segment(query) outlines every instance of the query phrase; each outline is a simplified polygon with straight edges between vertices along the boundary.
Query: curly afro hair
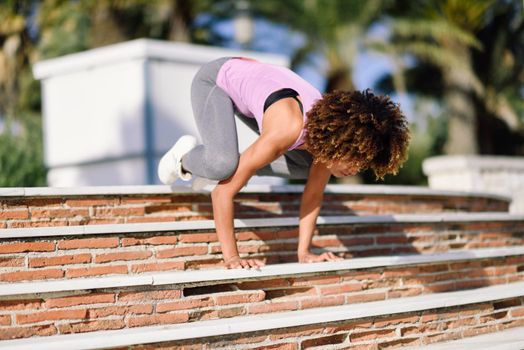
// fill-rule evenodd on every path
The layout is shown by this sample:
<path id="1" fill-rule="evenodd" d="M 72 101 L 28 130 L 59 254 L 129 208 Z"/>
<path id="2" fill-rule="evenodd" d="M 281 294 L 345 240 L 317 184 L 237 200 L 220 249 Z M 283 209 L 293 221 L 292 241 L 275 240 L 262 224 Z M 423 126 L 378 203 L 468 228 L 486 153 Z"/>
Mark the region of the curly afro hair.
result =
<path id="1" fill-rule="evenodd" d="M 398 106 L 389 97 L 381 95 L 375 95 L 369 89 L 364 91 L 334 91 L 323 95 L 322 99 L 318 100 L 308 112 L 306 144 L 308 150 L 312 155 L 315 162 L 330 163 L 334 161 L 348 161 L 359 166 L 361 171 L 370 168 L 378 179 L 383 179 L 386 174 L 396 174 L 403 163 L 407 158 L 407 151 L 410 140 L 410 133 L 407 121 Z"/>

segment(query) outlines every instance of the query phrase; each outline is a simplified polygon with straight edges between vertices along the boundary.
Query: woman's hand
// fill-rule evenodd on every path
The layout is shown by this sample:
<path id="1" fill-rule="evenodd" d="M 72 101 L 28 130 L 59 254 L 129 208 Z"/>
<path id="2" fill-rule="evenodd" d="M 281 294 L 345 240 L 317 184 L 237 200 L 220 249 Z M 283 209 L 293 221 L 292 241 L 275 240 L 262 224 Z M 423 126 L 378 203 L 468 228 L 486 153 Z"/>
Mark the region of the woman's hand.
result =
<path id="1" fill-rule="evenodd" d="M 258 268 L 264 266 L 265 266 L 265 262 L 261 260 L 257 259 L 245 259 L 239 257 L 239 256 L 235 256 L 226 260 L 225 261 L 225 267 L 228 269 L 243 269 Z"/>
<path id="2" fill-rule="evenodd" d="M 332 261 L 336 261 L 345 260 L 342 258 L 337 256 L 331 252 L 326 252 L 319 255 L 309 252 L 305 253 L 299 253 L 298 255 L 298 259 L 300 263 L 311 263 L 315 262 Z"/>

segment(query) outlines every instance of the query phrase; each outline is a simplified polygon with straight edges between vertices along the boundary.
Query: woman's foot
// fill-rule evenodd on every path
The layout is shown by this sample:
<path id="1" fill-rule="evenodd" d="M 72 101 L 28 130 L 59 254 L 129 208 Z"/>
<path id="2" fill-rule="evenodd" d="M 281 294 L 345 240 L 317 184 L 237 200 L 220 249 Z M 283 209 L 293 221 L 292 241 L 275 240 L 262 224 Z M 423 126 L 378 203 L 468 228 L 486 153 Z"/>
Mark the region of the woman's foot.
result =
<path id="1" fill-rule="evenodd" d="M 171 185 L 179 178 L 185 181 L 191 180 L 192 174 L 188 172 L 184 172 L 182 168 L 182 157 L 197 146 L 197 139 L 191 135 L 183 135 L 161 159 L 158 166 L 158 177 L 160 178 L 161 182 L 167 185 Z"/>

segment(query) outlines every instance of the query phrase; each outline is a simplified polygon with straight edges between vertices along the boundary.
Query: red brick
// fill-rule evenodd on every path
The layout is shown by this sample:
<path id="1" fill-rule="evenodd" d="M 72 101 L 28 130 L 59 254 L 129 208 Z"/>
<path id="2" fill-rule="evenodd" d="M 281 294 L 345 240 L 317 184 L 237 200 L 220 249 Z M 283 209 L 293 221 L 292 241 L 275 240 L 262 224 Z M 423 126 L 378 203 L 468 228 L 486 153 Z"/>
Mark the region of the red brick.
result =
<path id="1" fill-rule="evenodd" d="M 208 253 L 208 245 L 204 246 L 196 246 L 178 247 L 170 249 L 161 250 L 157 252 L 157 258 L 167 258 L 181 256 L 204 255 Z"/>
<path id="2" fill-rule="evenodd" d="M 39 209 L 31 209 L 31 219 L 46 218 L 70 218 L 78 216 L 85 217 L 89 217 L 89 211 L 86 207 L 86 209 L 51 209 L 47 208 L 43 209 L 37 208 Z"/>
<path id="3" fill-rule="evenodd" d="M 248 310 L 250 314 L 267 313 L 282 311 L 286 311 L 297 310 L 299 306 L 297 301 L 288 301 L 286 302 L 266 303 L 255 304 L 249 306 Z"/>
<path id="4" fill-rule="evenodd" d="M 51 266 L 65 265 L 76 264 L 91 263 L 91 254 L 85 253 L 87 254 L 66 255 L 54 257 L 36 258 L 29 258 L 29 267 L 32 268 Z"/>
<path id="5" fill-rule="evenodd" d="M 118 295 L 118 301 L 121 302 L 136 301 L 153 300 L 180 299 L 181 295 L 182 295 L 181 290 L 153 290 L 155 291 L 135 292 L 120 292 Z"/>
<path id="6" fill-rule="evenodd" d="M 24 267 L 25 265 L 25 260 L 24 258 L 12 257 L 0 257 L 0 267 Z"/>
<path id="7" fill-rule="evenodd" d="M 36 280 L 51 279 L 60 278 L 64 276 L 64 271 L 60 269 L 45 269 L 43 270 L 19 271 L 0 274 L 0 281 L 13 282 L 18 281 L 29 280 L 31 281 Z"/>
<path id="8" fill-rule="evenodd" d="M 82 319 L 87 316 L 87 310 L 83 309 L 78 309 L 76 310 L 71 309 L 67 310 L 57 310 L 38 312 L 31 314 L 20 314 L 16 316 L 17 324 L 24 324 L 35 323 L 44 321 L 59 320 L 63 320 Z"/>
<path id="9" fill-rule="evenodd" d="M 376 339 L 379 338 L 383 338 L 394 337 L 396 336 L 395 329 L 380 329 L 382 330 L 376 329 L 378 330 L 373 330 L 361 332 L 355 332 L 350 334 L 350 338 L 351 342 L 363 341 Z"/>
<path id="10" fill-rule="evenodd" d="M 173 212 L 177 213 L 182 212 L 193 212 L 193 209 L 192 204 L 162 204 L 160 205 L 150 205 L 145 208 L 145 213 L 150 214 L 155 214 L 165 212 Z"/>
<path id="11" fill-rule="evenodd" d="M 8 243 L 0 244 L 0 254 L 14 253 L 31 252 L 47 252 L 55 250 L 55 244 L 52 242 L 12 242 Z"/>
<path id="12" fill-rule="evenodd" d="M 420 318 L 418 315 L 411 316 L 407 316 L 401 315 L 403 316 L 395 316 L 382 319 L 377 319 L 374 323 L 375 328 L 381 328 L 390 326 L 395 325 L 407 323 L 408 324 L 416 323 L 418 322 Z"/>
<path id="13" fill-rule="evenodd" d="M 306 286 L 326 284 L 335 284 L 340 282 L 341 277 L 337 275 L 323 275 L 321 276 L 313 276 L 294 278 L 290 278 L 291 286 L 295 287 L 300 286 Z"/>
<path id="14" fill-rule="evenodd" d="M 25 310 L 30 310 L 39 309 L 44 302 L 40 299 L 29 299 L 27 300 L 0 300 L 0 310 L 4 311 Z"/>
<path id="15" fill-rule="evenodd" d="M 197 309 L 212 306 L 214 306 L 214 300 L 210 297 L 199 297 L 197 298 L 187 298 L 177 301 L 173 302 L 161 303 L 157 304 L 156 311 L 160 313 L 179 310 L 193 309 Z"/>
<path id="16" fill-rule="evenodd" d="M 59 308 L 79 305 L 83 305 L 105 303 L 115 303 L 115 294 L 111 293 L 91 293 L 93 294 L 79 295 L 69 296 L 57 298 L 52 298 L 48 299 L 45 303 L 45 308 Z"/>
<path id="17" fill-rule="evenodd" d="M 0 326 L 7 326 L 11 325 L 12 322 L 11 317 L 10 315 L 0 315 Z"/>
<path id="18" fill-rule="evenodd" d="M 20 209 L 18 210 L 1 210 L 0 213 L 0 220 L 21 219 L 28 219 L 29 217 L 29 213 L 28 209 Z"/>
<path id="19" fill-rule="evenodd" d="M 104 208 L 96 207 L 94 217 L 112 217 L 125 216 L 123 217 L 132 216 L 145 216 L 145 209 L 142 207 L 131 207 L 109 208 Z"/>
<path id="20" fill-rule="evenodd" d="M 28 327 L 22 327 L 2 328 L 0 335 L 0 340 L 4 340 L 24 338 L 29 338 L 35 336 L 49 336 L 57 334 L 57 328 L 53 325 L 35 325 Z"/>
<path id="21" fill-rule="evenodd" d="M 339 296 L 325 297 L 310 299 L 301 300 L 301 309 L 321 307 L 325 307 L 339 305 L 343 305 L 345 300 L 344 296 L 340 295 Z"/>
<path id="22" fill-rule="evenodd" d="M 347 303 L 351 303 L 349 304 L 356 303 L 367 302 L 371 301 L 384 300 L 386 296 L 384 292 L 379 292 L 381 293 L 370 293 L 350 295 L 347 296 Z"/>
<path id="23" fill-rule="evenodd" d="M 108 238 L 96 238 L 78 239 L 66 240 L 58 242 L 58 249 L 70 249 L 93 248 L 113 248 L 118 247 L 118 237 L 110 237 Z"/>
<path id="24" fill-rule="evenodd" d="M 218 241 L 218 237 L 216 233 L 193 233 L 189 234 L 180 234 L 179 237 L 179 241 L 185 243 L 199 243 L 216 242 Z"/>
<path id="25" fill-rule="evenodd" d="M 331 286 L 324 286 L 320 287 L 320 294 L 323 295 L 338 294 L 342 294 L 362 290 L 362 285 L 359 283 L 344 283 L 346 284 L 342 284 Z"/>
<path id="26" fill-rule="evenodd" d="M 278 239 L 278 235 L 276 231 L 241 231 L 243 232 L 239 232 L 235 233 L 235 238 L 239 241 L 248 241 L 250 240 L 261 241 L 273 240 Z"/>
<path id="27" fill-rule="evenodd" d="M 382 273 L 380 272 L 371 272 L 363 271 L 361 272 L 350 272 L 346 274 L 341 275 L 343 281 L 357 280 L 361 281 L 364 280 L 377 280 L 382 278 Z"/>
<path id="28" fill-rule="evenodd" d="M 173 313 L 163 314 L 148 316 L 132 316 L 127 319 L 127 323 L 128 327 L 138 327 L 152 325 L 163 324 L 184 323 L 189 320 L 189 315 L 186 311 L 186 313 Z"/>
<path id="29" fill-rule="evenodd" d="M 206 320 L 215 319 L 228 318 L 247 314 L 244 306 L 239 307 L 227 308 L 197 312 L 194 316 L 196 316 L 195 320 Z M 193 321 L 193 316 L 192 319 Z"/>
<path id="30" fill-rule="evenodd" d="M 128 274 L 128 267 L 125 265 L 116 265 L 114 266 L 102 266 L 82 268 L 68 269 L 66 272 L 66 277 L 71 278 L 90 276 L 96 276 L 114 274 Z"/>
<path id="31" fill-rule="evenodd" d="M 524 307 L 519 307 L 511 310 L 511 317 L 519 317 L 524 316 Z"/>
<path id="32" fill-rule="evenodd" d="M 92 309 L 88 309 L 88 318 L 92 319 L 118 315 L 121 316 L 129 314 L 152 314 L 153 310 L 153 305 L 138 304 L 140 305 L 115 306 L 105 307 L 99 307 Z"/>
<path id="33" fill-rule="evenodd" d="M 125 324 L 123 320 L 114 319 L 110 320 L 106 320 L 90 321 L 74 323 L 59 324 L 58 328 L 61 334 L 78 333 L 91 332 L 96 331 L 121 329 L 125 328 Z"/>
<path id="34" fill-rule="evenodd" d="M 140 260 L 146 259 L 152 256 L 154 254 L 150 251 L 131 251 L 127 252 L 121 252 L 111 253 L 99 254 L 95 256 L 95 263 L 103 263 L 117 261 Z"/>
<path id="35" fill-rule="evenodd" d="M 237 292 L 214 296 L 215 301 L 217 305 L 224 305 L 244 303 L 249 303 L 262 301 L 265 299 L 266 293 L 262 290 L 258 291 L 250 292 L 247 293 L 245 292 L 239 293 Z"/>
<path id="36" fill-rule="evenodd" d="M 261 289 L 265 290 L 279 288 L 286 287 L 290 286 L 290 281 L 286 279 L 274 279 L 270 280 L 266 280 L 254 281 L 242 282 L 237 285 L 241 289 Z"/>

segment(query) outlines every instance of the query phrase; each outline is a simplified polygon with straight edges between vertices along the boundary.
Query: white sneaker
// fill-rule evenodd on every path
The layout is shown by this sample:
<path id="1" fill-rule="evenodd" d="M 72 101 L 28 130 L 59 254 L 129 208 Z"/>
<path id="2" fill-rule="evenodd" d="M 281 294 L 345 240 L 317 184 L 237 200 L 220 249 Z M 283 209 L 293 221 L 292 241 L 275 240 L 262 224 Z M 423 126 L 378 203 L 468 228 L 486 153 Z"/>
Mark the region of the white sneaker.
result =
<path id="1" fill-rule="evenodd" d="M 187 172 L 183 172 L 181 161 L 182 157 L 195 147 L 197 146 L 197 139 L 191 135 L 183 135 L 161 159 L 158 166 L 158 176 L 163 184 L 169 185 L 175 182 L 179 178 L 185 181 L 191 180 L 192 174 Z"/>
<path id="2" fill-rule="evenodd" d="M 207 191 L 211 192 L 215 188 L 219 181 L 217 180 L 213 180 L 201 177 L 195 177 L 195 178 L 192 183 L 192 189 L 196 191 Z"/>

